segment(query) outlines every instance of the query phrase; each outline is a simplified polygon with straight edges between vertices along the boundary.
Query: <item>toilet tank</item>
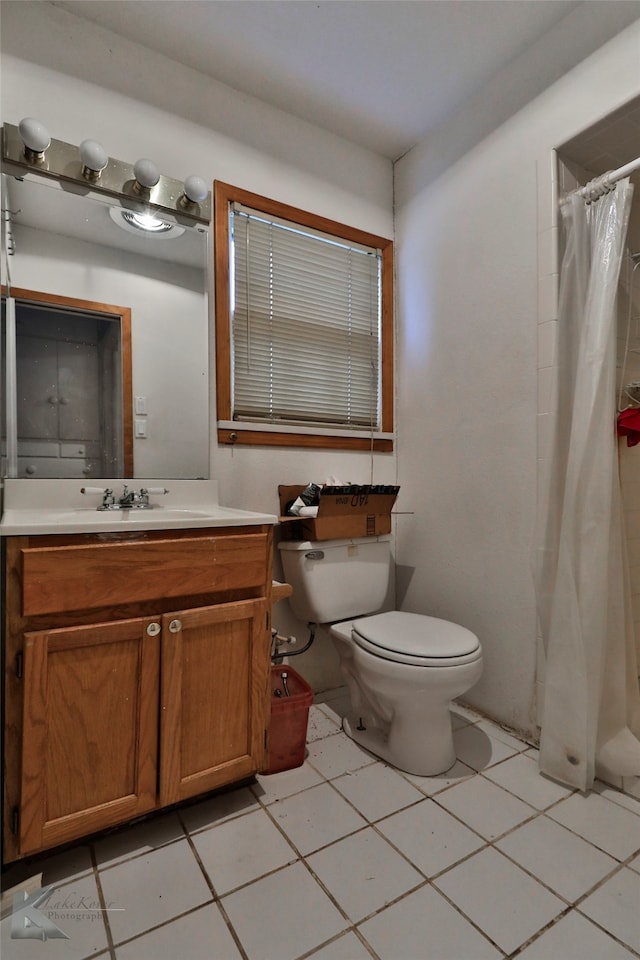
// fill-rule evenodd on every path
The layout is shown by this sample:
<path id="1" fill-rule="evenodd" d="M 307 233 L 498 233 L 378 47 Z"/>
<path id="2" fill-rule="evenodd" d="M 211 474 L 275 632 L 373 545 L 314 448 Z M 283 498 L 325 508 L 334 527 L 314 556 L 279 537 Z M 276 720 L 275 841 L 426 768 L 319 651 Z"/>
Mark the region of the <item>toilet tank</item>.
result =
<path id="1" fill-rule="evenodd" d="M 391 564 L 390 535 L 344 540 L 312 541 L 282 541 L 279 545 L 285 579 L 294 589 L 289 601 L 294 614 L 305 622 L 330 623 L 377 611 L 383 606 L 388 588 Z"/>

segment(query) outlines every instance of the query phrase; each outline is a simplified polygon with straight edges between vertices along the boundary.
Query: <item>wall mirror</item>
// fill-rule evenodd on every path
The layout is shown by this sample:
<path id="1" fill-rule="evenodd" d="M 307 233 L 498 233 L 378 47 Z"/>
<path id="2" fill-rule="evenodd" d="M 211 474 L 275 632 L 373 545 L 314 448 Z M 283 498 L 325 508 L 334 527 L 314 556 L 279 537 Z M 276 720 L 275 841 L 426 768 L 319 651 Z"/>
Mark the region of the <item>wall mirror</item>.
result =
<path id="1" fill-rule="evenodd" d="M 209 307 L 208 303 L 209 231 L 203 224 L 187 225 L 162 214 L 162 219 L 173 228 L 157 234 L 144 230 L 118 201 L 86 188 L 78 193 L 67 184 L 29 174 L 22 177 L 3 175 L 3 210 L 10 211 L 10 223 L 3 260 L 3 293 L 8 282 L 16 303 L 15 360 L 8 358 L 17 386 L 14 408 L 2 389 L 3 475 L 7 475 L 4 455 L 11 430 L 17 431 L 18 477 L 71 477 L 91 479 L 114 477 L 205 479 L 209 477 Z M 7 362 L 3 311 L 3 372 Z"/>

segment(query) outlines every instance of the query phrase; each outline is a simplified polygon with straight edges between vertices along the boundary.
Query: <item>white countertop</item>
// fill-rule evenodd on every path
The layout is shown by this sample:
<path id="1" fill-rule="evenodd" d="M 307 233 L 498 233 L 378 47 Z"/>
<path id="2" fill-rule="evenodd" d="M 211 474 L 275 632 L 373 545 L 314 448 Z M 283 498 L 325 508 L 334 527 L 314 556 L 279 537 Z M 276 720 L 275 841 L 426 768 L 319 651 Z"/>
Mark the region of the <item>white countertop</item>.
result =
<path id="1" fill-rule="evenodd" d="M 77 480 L 4 479 L 4 508 L 0 524 L 0 536 L 22 535 L 91 533 L 277 524 L 277 516 L 219 505 L 217 482 L 201 480 L 137 480 L 106 479 L 92 482 L 90 487 L 111 488 L 119 497 L 125 481 L 131 490 L 167 488 L 167 494 L 149 494 L 152 509 L 96 510 L 102 499 L 100 493 L 82 494 L 81 489 L 90 486 L 88 482 Z"/>

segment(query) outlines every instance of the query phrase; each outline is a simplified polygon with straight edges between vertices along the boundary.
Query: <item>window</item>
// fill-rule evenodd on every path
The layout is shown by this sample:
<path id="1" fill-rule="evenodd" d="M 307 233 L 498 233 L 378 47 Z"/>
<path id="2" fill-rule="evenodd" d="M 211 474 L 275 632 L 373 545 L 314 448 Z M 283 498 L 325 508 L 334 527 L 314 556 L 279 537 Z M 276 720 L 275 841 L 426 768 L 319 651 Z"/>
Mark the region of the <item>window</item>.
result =
<path id="1" fill-rule="evenodd" d="M 393 242 L 216 181 L 215 187 L 216 311 L 218 439 L 224 443 L 302 446 L 392 450 L 393 390 Z"/>

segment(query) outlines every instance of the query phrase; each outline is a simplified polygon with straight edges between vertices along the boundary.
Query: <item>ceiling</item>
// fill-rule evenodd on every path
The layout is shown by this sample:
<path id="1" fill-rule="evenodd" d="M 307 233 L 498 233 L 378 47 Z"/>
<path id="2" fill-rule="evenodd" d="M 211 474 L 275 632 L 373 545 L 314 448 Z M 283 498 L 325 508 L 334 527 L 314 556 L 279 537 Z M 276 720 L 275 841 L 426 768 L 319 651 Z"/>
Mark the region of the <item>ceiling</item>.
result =
<path id="1" fill-rule="evenodd" d="M 537 50 L 535 77 L 541 90 L 640 15 L 639 0 L 543 0 L 226 0 L 52 0 L 54 4 L 243 92 L 395 160 L 451 115 L 476 92 L 526 51 Z M 512 94 L 506 83 L 499 97 L 505 100 Z"/>

